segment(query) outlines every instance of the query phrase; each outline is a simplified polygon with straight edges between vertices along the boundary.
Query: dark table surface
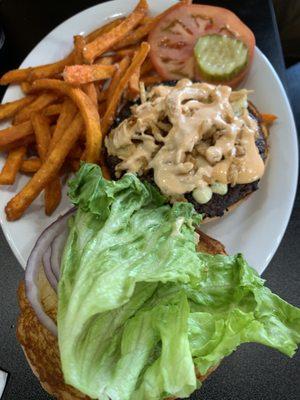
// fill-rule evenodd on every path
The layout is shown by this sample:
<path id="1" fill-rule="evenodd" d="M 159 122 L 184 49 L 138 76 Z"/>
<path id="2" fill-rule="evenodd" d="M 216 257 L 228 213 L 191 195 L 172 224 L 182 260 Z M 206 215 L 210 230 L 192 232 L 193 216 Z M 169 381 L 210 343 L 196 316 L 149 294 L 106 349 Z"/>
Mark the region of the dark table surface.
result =
<path id="1" fill-rule="evenodd" d="M 231 356 L 225 359 L 215 373 L 208 379 L 200 392 L 194 395 L 192 399 L 213 400 L 300 400 L 300 352 L 291 360 L 275 351 L 259 345 L 247 344 L 242 346 Z M 74 0 L 70 1 L 46 0 L 42 1 L 32 0 L 0 0 L 0 27 L 3 27 L 6 37 L 4 49 L 0 50 L 0 72 L 17 67 L 33 47 L 51 30 L 61 22 L 78 12 L 100 2 L 89 0 Z M 3 396 L 3 400 L 45 400 L 51 398 L 42 390 L 27 364 L 15 336 L 15 326 L 18 313 L 16 294 L 18 283 L 23 277 L 23 272 L 5 240 L 1 231 L 0 236 L 0 253 L 1 257 L 0 274 L 0 367 L 11 374 Z M 296 119 L 300 123 L 299 106 L 299 88 L 300 76 L 299 71 L 292 71 L 290 81 L 286 80 L 286 76 L 277 27 L 271 2 L 264 0 L 249 0 L 245 1 L 235 0 L 211 1 L 205 0 L 205 3 L 224 6 L 236 12 L 250 27 L 255 33 L 257 44 L 270 60 L 286 87 L 290 84 L 290 95 L 298 108 Z M 288 228 L 276 254 L 263 275 L 271 290 L 295 305 L 300 306 L 300 268 L 299 264 L 300 254 L 300 200 L 298 195 Z"/>

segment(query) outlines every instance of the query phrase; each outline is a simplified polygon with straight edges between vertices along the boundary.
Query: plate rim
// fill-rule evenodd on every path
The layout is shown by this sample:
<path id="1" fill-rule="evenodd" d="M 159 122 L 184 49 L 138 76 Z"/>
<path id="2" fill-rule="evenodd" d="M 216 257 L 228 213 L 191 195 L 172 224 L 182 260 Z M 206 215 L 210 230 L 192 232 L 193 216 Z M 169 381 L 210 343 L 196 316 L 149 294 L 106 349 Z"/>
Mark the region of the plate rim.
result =
<path id="1" fill-rule="evenodd" d="M 297 192 L 297 183 L 299 179 L 299 140 L 294 115 L 288 95 L 288 93 L 279 76 L 272 64 L 263 52 L 255 45 L 255 49 L 260 55 L 264 61 L 272 71 L 275 78 L 284 96 L 284 99 L 287 105 L 287 109 L 290 123 L 291 123 L 292 133 L 295 140 L 296 147 L 295 150 L 295 161 L 296 165 L 295 172 L 295 178 L 293 184 L 293 191 L 291 195 L 291 199 L 289 204 L 289 208 L 287 212 L 287 217 L 284 223 L 284 226 L 280 233 L 277 237 L 277 242 L 273 249 L 269 254 L 265 261 L 264 261 L 262 270 L 260 274 L 264 273 L 264 272 L 269 265 L 277 251 L 282 241 L 287 229 L 288 225 L 290 221 L 294 206 Z"/>

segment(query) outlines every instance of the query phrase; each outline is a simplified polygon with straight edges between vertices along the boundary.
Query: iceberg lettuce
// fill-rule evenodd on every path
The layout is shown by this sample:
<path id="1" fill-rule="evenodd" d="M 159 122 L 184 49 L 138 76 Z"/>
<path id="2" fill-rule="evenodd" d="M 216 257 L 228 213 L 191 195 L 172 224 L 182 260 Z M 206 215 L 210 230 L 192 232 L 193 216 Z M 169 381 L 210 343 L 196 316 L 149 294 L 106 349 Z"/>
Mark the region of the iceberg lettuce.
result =
<path id="1" fill-rule="evenodd" d="M 103 178 L 99 166 L 84 163 L 76 176 L 70 183 L 69 197 L 78 208 L 75 216 L 70 219 L 69 236 L 63 254 L 58 292 L 58 338 L 63 372 L 66 382 L 94 399 L 129 400 L 157 400 L 169 397 L 187 397 L 201 384 L 197 377 L 197 371 L 203 375 L 233 351 L 241 343 L 253 341 L 276 348 L 289 356 L 293 355 L 300 340 L 300 310 L 286 303 L 264 286 L 264 282 L 239 254 L 235 256 L 211 255 L 196 252 L 197 237 L 193 227 L 201 221 L 190 203 L 167 204 L 166 200 L 152 185 L 140 181 L 134 174 L 127 174 L 118 181 L 108 181 Z"/>

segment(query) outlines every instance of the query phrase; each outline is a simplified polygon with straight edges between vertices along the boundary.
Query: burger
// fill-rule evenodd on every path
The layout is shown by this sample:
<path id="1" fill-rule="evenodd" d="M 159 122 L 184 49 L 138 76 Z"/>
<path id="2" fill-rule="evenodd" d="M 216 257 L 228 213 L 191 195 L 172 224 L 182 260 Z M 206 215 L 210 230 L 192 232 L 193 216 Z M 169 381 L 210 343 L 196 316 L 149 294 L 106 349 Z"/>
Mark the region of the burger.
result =
<path id="1" fill-rule="evenodd" d="M 186 201 L 192 203 L 196 211 L 204 216 L 204 221 L 222 216 L 258 189 L 259 182 L 265 171 L 265 166 L 268 156 L 268 128 L 258 110 L 248 99 L 249 90 L 243 89 L 234 91 L 227 85 L 216 85 L 200 82 L 194 82 L 188 79 L 182 79 L 157 85 L 148 90 L 142 90 L 140 98 L 134 102 L 126 102 L 122 107 L 114 127 L 105 139 L 105 157 L 112 176 L 118 180 L 125 172 L 135 173 L 142 179 L 152 183 L 171 201 Z"/>

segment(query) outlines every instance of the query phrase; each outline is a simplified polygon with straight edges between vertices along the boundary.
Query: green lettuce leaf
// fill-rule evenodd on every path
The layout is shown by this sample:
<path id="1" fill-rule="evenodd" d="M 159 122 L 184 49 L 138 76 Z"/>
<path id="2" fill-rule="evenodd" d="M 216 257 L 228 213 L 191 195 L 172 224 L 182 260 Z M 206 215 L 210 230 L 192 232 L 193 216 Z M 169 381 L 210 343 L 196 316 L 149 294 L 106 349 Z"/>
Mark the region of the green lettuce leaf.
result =
<path id="1" fill-rule="evenodd" d="M 157 400 L 172 396 L 184 398 L 190 395 L 200 384 L 196 377 L 195 368 L 203 375 L 244 342 L 255 341 L 275 348 L 290 356 L 294 353 L 297 345 L 300 341 L 300 310 L 288 304 L 264 287 L 264 282 L 240 255 L 232 256 L 213 256 L 196 252 L 196 238 L 194 227 L 201 219 L 189 203 L 177 203 L 172 206 L 166 203 L 166 199 L 151 185 L 140 181 L 135 175 L 127 174 L 117 182 L 103 180 L 100 167 L 90 164 L 83 164 L 77 175 L 70 183 L 69 196 L 78 209 L 74 217 L 70 218 L 70 231 L 63 255 L 58 292 L 58 338 L 63 372 L 66 382 L 93 398 L 117 400 Z"/>
<path id="2" fill-rule="evenodd" d="M 206 268 L 200 279 L 185 286 L 185 290 L 190 302 L 191 311 L 189 321 L 189 338 L 195 365 L 201 374 L 205 374 L 211 367 L 218 364 L 224 356 L 231 354 L 239 344 L 247 342 L 257 342 L 275 348 L 289 356 L 293 355 L 300 340 L 300 310 L 281 299 L 264 286 L 264 282 L 246 262 L 241 255 L 230 257 L 199 254 L 199 258 L 206 263 Z"/>

